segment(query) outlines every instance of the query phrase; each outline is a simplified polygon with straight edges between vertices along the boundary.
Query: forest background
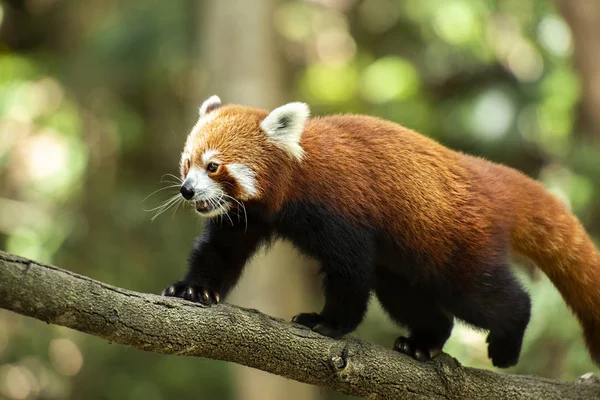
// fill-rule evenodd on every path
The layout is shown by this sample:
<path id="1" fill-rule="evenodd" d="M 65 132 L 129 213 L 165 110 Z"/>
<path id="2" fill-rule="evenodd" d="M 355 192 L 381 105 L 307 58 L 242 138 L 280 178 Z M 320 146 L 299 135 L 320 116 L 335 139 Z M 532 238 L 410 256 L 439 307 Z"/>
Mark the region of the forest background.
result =
<path id="1" fill-rule="evenodd" d="M 164 174 L 178 174 L 179 157 L 185 137 L 197 119 L 197 108 L 207 96 L 217 93 L 224 100 L 268 109 L 297 99 L 309 103 L 314 116 L 330 113 L 365 113 L 393 120 L 433 138 L 450 147 L 510 165 L 539 180 L 566 202 L 597 240 L 600 233 L 600 3 L 593 0 L 205 0 L 147 1 L 141 0 L 0 0 L 0 249 L 59 266 L 130 290 L 157 293 L 183 274 L 190 245 L 203 224 L 187 207 L 152 220 L 152 209 L 178 190 L 174 188 L 147 195 L 170 184 Z M 349 397 L 244 367 L 217 361 L 146 353 L 0 310 L 0 399 L 270 399 L 341 399 Z M 521 362 L 508 372 L 571 380 L 595 368 L 586 352 L 578 324 L 548 279 L 528 264 L 515 264 L 515 269 L 533 297 L 533 317 L 526 336 Z M 278 243 L 270 253 L 259 253 L 229 301 L 287 319 L 301 311 L 318 310 L 323 302 L 315 264 L 285 243 Z M 445 350 L 467 366 L 490 369 L 484 335 L 458 324 Z M 373 299 L 367 318 L 354 335 L 389 347 L 400 332 Z"/>

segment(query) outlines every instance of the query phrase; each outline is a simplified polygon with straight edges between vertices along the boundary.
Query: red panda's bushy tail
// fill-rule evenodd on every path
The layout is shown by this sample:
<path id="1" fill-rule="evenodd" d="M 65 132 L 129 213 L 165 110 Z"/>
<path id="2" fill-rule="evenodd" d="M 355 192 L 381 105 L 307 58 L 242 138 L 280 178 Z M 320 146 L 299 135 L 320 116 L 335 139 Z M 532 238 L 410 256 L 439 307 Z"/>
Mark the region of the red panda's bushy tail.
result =
<path id="1" fill-rule="evenodd" d="M 596 364 L 600 365 L 600 253 L 579 221 L 565 206 L 560 200 L 546 191 L 540 183 L 526 179 L 518 183 L 527 194 L 517 201 L 516 225 L 513 230 L 512 239 L 512 246 L 515 251 L 531 259 L 549 278 L 557 288 L 565 301 L 575 313 L 581 324 L 589 351 Z"/>

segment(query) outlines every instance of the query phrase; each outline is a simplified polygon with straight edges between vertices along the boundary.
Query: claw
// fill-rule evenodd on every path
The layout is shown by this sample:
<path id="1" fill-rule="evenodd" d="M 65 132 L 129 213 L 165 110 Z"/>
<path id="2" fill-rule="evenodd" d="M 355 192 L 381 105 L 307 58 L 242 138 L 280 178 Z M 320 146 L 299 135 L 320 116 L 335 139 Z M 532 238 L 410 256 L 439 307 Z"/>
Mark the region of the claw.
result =
<path id="1" fill-rule="evenodd" d="M 188 287 L 186 291 L 186 298 L 190 299 L 188 300 L 193 300 L 195 297 L 195 293 L 193 288 L 192 287 Z"/>
<path id="2" fill-rule="evenodd" d="M 170 286 L 162 292 L 162 295 L 165 296 L 174 296 L 175 294 L 175 290 L 174 286 Z"/>
<path id="3" fill-rule="evenodd" d="M 294 322 L 312 329 L 321 321 L 321 316 L 320 318 L 319 314 L 313 313 L 302 313 L 297 315 L 292 318 L 292 322 Z"/>
<path id="4" fill-rule="evenodd" d="M 201 302 L 205 304 L 214 304 L 219 303 L 221 299 L 220 295 L 209 288 L 196 284 L 183 281 L 179 281 L 165 289 L 162 293 L 163 296 L 175 297 L 179 297 L 192 302 Z"/>
<path id="5" fill-rule="evenodd" d="M 312 330 L 321 334 L 322 335 L 333 338 L 338 338 L 342 336 L 342 332 L 326 323 L 319 323 L 313 327 Z"/>
<path id="6" fill-rule="evenodd" d="M 209 290 L 207 289 L 203 289 L 202 292 L 202 297 L 204 301 L 204 302 L 209 303 L 210 301 L 210 297 Z"/>
<path id="7" fill-rule="evenodd" d="M 440 353 L 440 349 L 436 347 L 437 348 L 429 348 L 420 344 L 413 339 L 415 338 L 409 338 L 400 336 L 394 344 L 394 349 L 415 359 L 419 361 L 427 361 L 435 356 Z"/>
<path id="8" fill-rule="evenodd" d="M 438 356 L 441 352 L 441 349 L 439 348 L 431 348 L 433 349 L 429 349 L 430 358 L 434 358 Z"/>
<path id="9" fill-rule="evenodd" d="M 419 361 L 426 361 L 430 359 L 431 358 L 428 351 L 426 350 L 419 349 L 415 349 L 414 352 L 414 358 Z"/>
<path id="10" fill-rule="evenodd" d="M 398 338 L 398 339 L 396 342 L 394 347 L 399 351 L 405 354 L 409 353 L 410 349 L 407 340 L 404 338 Z"/>

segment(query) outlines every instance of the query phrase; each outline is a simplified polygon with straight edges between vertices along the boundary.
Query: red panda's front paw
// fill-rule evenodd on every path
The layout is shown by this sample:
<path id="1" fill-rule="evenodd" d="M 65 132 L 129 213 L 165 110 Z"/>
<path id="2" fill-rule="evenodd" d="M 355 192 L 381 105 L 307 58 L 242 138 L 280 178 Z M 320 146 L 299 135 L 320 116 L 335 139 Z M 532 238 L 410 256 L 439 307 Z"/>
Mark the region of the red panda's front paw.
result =
<path id="1" fill-rule="evenodd" d="M 297 315 L 292 318 L 292 322 L 294 322 L 305 326 L 322 335 L 334 338 L 342 337 L 344 333 L 341 329 L 338 329 L 326 322 L 320 314 L 314 313 L 302 313 Z"/>
<path id="2" fill-rule="evenodd" d="M 320 315 L 316 313 L 302 313 L 297 315 L 292 318 L 292 322 L 294 322 L 307 327 L 311 329 L 313 329 L 322 319 Z"/>
<path id="3" fill-rule="evenodd" d="M 204 286 L 193 284 L 187 282 L 179 281 L 165 289 L 162 293 L 163 296 L 184 298 L 183 299 L 194 302 L 199 302 L 205 304 L 215 304 L 220 302 L 220 294 Z"/>

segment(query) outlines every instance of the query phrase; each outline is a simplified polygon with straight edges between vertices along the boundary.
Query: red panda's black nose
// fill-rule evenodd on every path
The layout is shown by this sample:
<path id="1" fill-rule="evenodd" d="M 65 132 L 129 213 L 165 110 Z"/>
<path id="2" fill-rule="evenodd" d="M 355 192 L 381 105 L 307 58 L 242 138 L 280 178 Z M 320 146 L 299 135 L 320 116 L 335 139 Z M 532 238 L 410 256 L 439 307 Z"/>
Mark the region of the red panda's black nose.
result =
<path id="1" fill-rule="evenodd" d="M 188 183 L 184 182 L 185 183 L 181 186 L 180 191 L 181 195 L 187 200 L 191 200 L 194 196 L 194 190 L 192 186 Z"/>

